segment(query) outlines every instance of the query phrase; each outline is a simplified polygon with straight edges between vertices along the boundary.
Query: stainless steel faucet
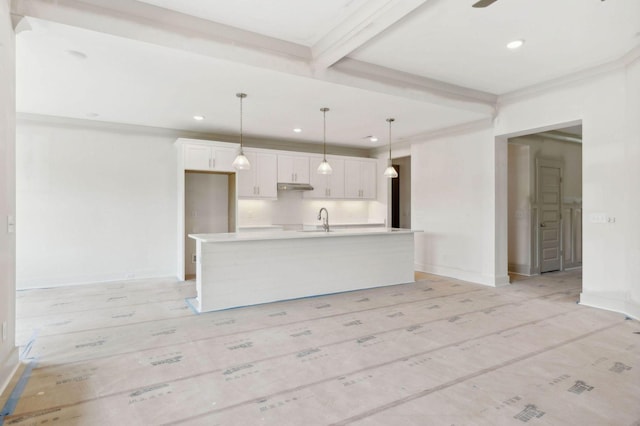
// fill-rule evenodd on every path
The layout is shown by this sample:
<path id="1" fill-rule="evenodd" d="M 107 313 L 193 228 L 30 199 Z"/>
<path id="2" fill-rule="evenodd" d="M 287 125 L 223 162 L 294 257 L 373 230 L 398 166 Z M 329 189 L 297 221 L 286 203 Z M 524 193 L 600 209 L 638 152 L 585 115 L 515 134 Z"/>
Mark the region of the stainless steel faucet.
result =
<path id="1" fill-rule="evenodd" d="M 330 231 L 329 222 L 329 215 L 327 209 L 323 206 L 319 211 L 318 216 L 318 220 L 323 220 L 323 224 L 322 224 L 324 232 L 328 232 Z M 323 210 L 326 214 L 326 217 L 324 218 L 323 219 L 322 214 Z"/>

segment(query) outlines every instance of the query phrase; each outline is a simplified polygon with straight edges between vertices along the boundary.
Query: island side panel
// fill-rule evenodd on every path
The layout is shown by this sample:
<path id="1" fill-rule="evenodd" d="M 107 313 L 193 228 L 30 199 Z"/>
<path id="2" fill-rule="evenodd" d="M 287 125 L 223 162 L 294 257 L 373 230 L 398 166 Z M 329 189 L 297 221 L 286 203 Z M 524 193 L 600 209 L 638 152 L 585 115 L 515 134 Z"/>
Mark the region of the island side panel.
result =
<path id="1" fill-rule="evenodd" d="M 414 282 L 414 245 L 412 233 L 359 235 L 335 238 L 313 238 L 218 242 L 199 242 L 197 287 L 199 311 L 203 312 L 297 298 L 397 284 Z"/>

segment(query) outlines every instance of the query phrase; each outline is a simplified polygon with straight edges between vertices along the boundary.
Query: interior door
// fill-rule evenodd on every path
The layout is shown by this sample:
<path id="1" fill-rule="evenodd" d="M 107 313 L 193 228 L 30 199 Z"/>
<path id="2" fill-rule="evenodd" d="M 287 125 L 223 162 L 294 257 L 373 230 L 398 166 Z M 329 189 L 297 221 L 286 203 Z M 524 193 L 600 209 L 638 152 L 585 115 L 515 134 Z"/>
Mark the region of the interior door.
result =
<path id="1" fill-rule="evenodd" d="M 540 273 L 561 270 L 561 196 L 562 170 L 561 166 L 548 162 L 538 162 L 538 198 L 540 207 L 538 240 L 540 249 Z"/>

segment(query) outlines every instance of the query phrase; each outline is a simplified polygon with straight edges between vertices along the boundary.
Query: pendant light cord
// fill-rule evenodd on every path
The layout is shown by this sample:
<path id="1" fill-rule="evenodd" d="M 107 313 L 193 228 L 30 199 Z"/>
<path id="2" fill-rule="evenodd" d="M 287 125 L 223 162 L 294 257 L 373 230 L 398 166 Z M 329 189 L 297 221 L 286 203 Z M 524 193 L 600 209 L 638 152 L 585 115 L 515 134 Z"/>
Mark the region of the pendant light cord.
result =
<path id="1" fill-rule="evenodd" d="M 389 123 L 389 163 L 391 163 L 391 123 L 396 120 L 393 118 L 389 118 L 385 120 Z"/>
<path id="2" fill-rule="evenodd" d="M 325 163 L 326 161 L 326 112 L 330 110 L 328 109 L 330 108 L 324 107 L 320 109 L 323 113 L 323 159 Z"/>
<path id="3" fill-rule="evenodd" d="M 242 153 L 243 147 L 243 100 L 247 95 L 244 93 L 237 93 L 236 96 L 241 99 L 240 100 L 240 150 Z"/>

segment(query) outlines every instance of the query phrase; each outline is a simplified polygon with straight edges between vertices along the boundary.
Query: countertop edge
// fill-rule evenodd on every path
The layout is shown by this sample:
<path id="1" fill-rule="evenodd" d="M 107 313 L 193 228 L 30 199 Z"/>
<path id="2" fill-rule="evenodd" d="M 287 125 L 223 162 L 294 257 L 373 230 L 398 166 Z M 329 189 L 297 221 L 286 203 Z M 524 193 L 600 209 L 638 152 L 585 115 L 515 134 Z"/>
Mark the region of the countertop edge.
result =
<path id="1" fill-rule="evenodd" d="M 386 235 L 398 235 L 424 232 L 420 230 L 388 228 L 374 228 L 372 229 L 343 229 L 335 232 L 309 231 L 288 231 L 245 233 L 225 233 L 203 234 L 188 234 L 189 238 L 206 243 L 242 242 L 247 241 L 273 240 L 296 239 L 323 238 Z"/>

